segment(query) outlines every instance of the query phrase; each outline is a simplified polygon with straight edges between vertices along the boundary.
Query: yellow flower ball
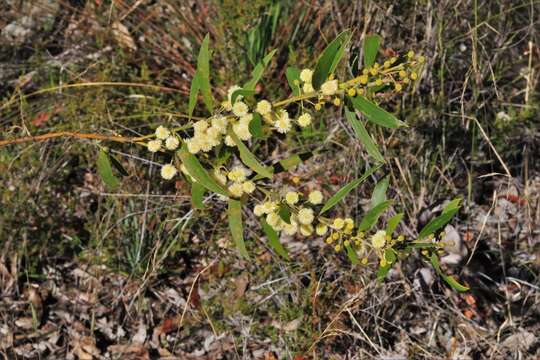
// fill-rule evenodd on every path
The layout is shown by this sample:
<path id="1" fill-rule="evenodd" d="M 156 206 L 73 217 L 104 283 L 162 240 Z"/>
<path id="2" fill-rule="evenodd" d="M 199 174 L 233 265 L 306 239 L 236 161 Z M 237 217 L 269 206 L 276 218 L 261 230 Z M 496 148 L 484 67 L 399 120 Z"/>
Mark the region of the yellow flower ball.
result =
<path id="1" fill-rule="evenodd" d="M 232 110 L 235 116 L 241 117 L 247 115 L 249 110 L 248 106 L 243 102 L 242 101 L 238 101 L 233 105 Z"/>
<path id="2" fill-rule="evenodd" d="M 328 230 L 328 229 L 327 225 L 320 223 L 316 226 L 316 228 L 315 230 L 317 235 L 322 236 L 326 234 Z"/>
<path id="3" fill-rule="evenodd" d="M 304 224 L 300 226 L 300 233 L 304 236 L 309 236 L 313 234 L 313 230 L 314 230 L 312 225 L 308 225 Z"/>
<path id="4" fill-rule="evenodd" d="M 170 164 L 166 164 L 168 165 L 164 165 L 161 169 L 161 175 L 163 179 L 169 180 L 173 178 L 177 173 L 177 169 L 172 165 Z"/>
<path id="5" fill-rule="evenodd" d="M 147 143 L 147 147 L 150 152 L 156 152 L 160 150 L 161 149 L 162 141 L 158 139 L 154 140 L 152 140 Z"/>
<path id="6" fill-rule="evenodd" d="M 159 126 L 155 131 L 155 134 L 158 139 L 165 140 L 170 134 L 170 133 L 169 129 L 163 126 Z"/>
<path id="7" fill-rule="evenodd" d="M 314 213 L 312 209 L 306 208 L 302 208 L 298 213 L 298 220 L 301 224 L 306 225 L 308 225 L 312 223 L 314 219 Z"/>
<path id="8" fill-rule="evenodd" d="M 309 113 L 305 113 L 301 115 L 300 115 L 298 119 L 298 124 L 302 127 L 306 127 L 310 125 L 311 123 L 311 116 Z"/>
<path id="9" fill-rule="evenodd" d="M 246 181 L 242 183 L 242 188 L 245 193 L 249 193 L 249 194 L 253 193 L 256 188 L 255 183 L 251 181 Z"/>
<path id="10" fill-rule="evenodd" d="M 384 230 L 378 230 L 371 238 L 372 246 L 377 249 L 383 248 L 386 243 L 386 231 Z"/>
<path id="11" fill-rule="evenodd" d="M 179 144 L 179 139 L 175 136 L 170 136 L 166 139 L 165 143 L 165 147 L 169 150 L 174 150 L 178 148 Z"/>
<path id="12" fill-rule="evenodd" d="M 235 197 L 241 197 L 244 191 L 243 188 L 242 183 L 234 183 L 228 187 L 229 192 Z"/>
<path id="13" fill-rule="evenodd" d="M 349 88 L 347 94 L 348 92 L 348 96 L 353 97 L 356 95 L 356 89 L 352 88 Z"/>
<path id="14" fill-rule="evenodd" d="M 333 223 L 333 227 L 338 230 L 343 228 L 345 224 L 345 223 L 344 219 L 340 218 L 336 218 Z"/>
<path id="15" fill-rule="evenodd" d="M 256 111 L 262 115 L 264 115 L 269 114 L 272 110 L 272 106 L 270 102 L 266 100 L 262 100 L 258 102 L 256 106 Z"/>
<path id="16" fill-rule="evenodd" d="M 285 196 L 285 200 L 288 204 L 292 205 L 296 204 L 299 200 L 299 195 L 297 192 L 289 191 L 291 192 L 287 192 Z"/>
<path id="17" fill-rule="evenodd" d="M 312 78 L 313 72 L 311 69 L 306 69 L 308 68 L 304 69 L 300 72 L 300 80 L 306 83 L 310 83 L 312 82 Z"/>
<path id="18" fill-rule="evenodd" d="M 337 92 L 338 88 L 338 81 L 336 80 L 331 80 L 327 81 L 321 85 L 321 91 L 323 95 L 325 95 L 329 96 L 333 95 Z"/>
<path id="19" fill-rule="evenodd" d="M 323 195 L 319 190 L 315 190 L 309 193 L 308 200 L 311 204 L 317 205 L 322 203 L 323 199 Z"/>

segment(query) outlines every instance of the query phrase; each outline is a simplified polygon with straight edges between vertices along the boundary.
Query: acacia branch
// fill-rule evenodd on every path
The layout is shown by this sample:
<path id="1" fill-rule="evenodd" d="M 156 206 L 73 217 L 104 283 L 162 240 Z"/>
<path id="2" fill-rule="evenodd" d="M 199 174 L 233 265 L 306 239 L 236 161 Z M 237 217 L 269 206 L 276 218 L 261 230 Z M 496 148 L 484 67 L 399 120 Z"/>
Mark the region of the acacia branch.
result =
<path id="1" fill-rule="evenodd" d="M 37 142 L 48 141 L 46 140 L 62 137 L 69 137 L 81 139 L 88 139 L 97 140 L 118 142 L 123 143 L 138 143 L 144 140 L 146 137 L 133 137 L 111 136 L 89 133 L 82 133 L 66 131 L 60 132 L 54 132 L 41 135 L 33 136 L 29 136 L 8 140 L 0 140 L 0 146 L 3 146 L 28 142 Z"/>

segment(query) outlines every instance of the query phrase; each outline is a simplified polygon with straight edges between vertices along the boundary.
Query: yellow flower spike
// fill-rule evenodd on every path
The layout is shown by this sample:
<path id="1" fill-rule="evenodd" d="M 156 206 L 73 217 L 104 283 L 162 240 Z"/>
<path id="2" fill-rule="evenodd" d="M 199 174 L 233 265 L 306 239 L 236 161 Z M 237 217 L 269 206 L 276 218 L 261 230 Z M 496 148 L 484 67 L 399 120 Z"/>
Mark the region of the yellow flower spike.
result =
<path id="1" fill-rule="evenodd" d="M 386 231 L 382 230 L 378 230 L 371 238 L 372 245 L 375 249 L 379 249 L 384 247 L 386 243 Z"/>
<path id="2" fill-rule="evenodd" d="M 297 192 L 289 191 L 291 192 L 287 192 L 285 196 L 285 200 L 288 204 L 292 205 L 296 204 L 299 200 L 299 195 Z"/>
<path id="3" fill-rule="evenodd" d="M 347 94 L 348 92 L 348 96 L 353 97 L 356 95 L 356 90 L 353 88 L 349 88 Z"/>
<path id="4" fill-rule="evenodd" d="M 370 70 L 370 74 L 373 76 L 376 76 L 378 73 L 378 69 L 374 67 L 373 66 Z"/>
<path id="5" fill-rule="evenodd" d="M 384 62 L 383 67 L 386 69 L 388 69 L 391 65 L 390 61 L 388 60 Z"/>
<path id="6" fill-rule="evenodd" d="M 327 225 L 320 223 L 316 226 L 315 232 L 316 230 L 317 235 L 322 236 L 326 234 L 328 230 L 328 229 Z M 331 238 L 330 236 L 329 238 Z"/>
<path id="7" fill-rule="evenodd" d="M 315 110 L 320 111 L 322 107 L 321 103 L 317 103 L 316 105 L 315 103 Z"/>
<path id="8" fill-rule="evenodd" d="M 418 77 L 416 72 L 412 72 L 410 75 L 411 80 L 416 80 L 417 78 Z"/>
<path id="9" fill-rule="evenodd" d="M 333 104 L 336 106 L 340 106 L 341 104 L 341 99 L 336 97 L 333 101 Z"/>
<path id="10" fill-rule="evenodd" d="M 341 246 L 340 244 L 336 244 L 334 248 L 335 251 L 338 252 L 341 250 Z"/>
<path id="11" fill-rule="evenodd" d="M 331 235 L 333 240 L 338 240 L 340 237 L 339 233 L 335 232 Z"/>
<path id="12" fill-rule="evenodd" d="M 377 86 L 381 86 L 383 84 L 383 80 L 380 78 L 378 78 L 375 82 Z"/>
<path id="13" fill-rule="evenodd" d="M 408 58 L 411 59 L 413 58 L 415 54 L 414 51 L 412 51 L 412 50 L 408 52 L 407 55 Z"/>
<path id="14" fill-rule="evenodd" d="M 400 70 L 399 73 L 400 78 L 404 78 L 403 79 L 407 77 L 407 74 L 405 70 Z"/>
<path id="15" fill-rule="evenodd" d="M 363 95 L 365 91 L 364 90 L 363 88 L 359 88 L 357 91 L 357 92 L 359 95 Z"/>
<path id="16" fill-rule="evenodd" d="M 326 243 L 330 245 L 331 243 L 332 245 L 333 240 L 332 236 L 328 236 L 325 240 Z"/>
<path id="17" fill-rule="evenodd" d="M 367 265 L 369 261 L 370 260 L 366 257 L 364 257 L 361 261 L 362 265 Z"/>
<path id="18" fill-rule="evenodd" d="M 369 69 L 363 69 L 362 72 L 363 75 L 368 75 L 369 73 Z"/>
<path id="19" fill-rule="evenodd" d="M 350 241 L 348 240 L 346 240 L 343 242 L 344 246 L 349 246 L 350 245 Z"/>
<path id="20" fill-rule="evenodd" d="M 394 86 L 395 91 L 400 92 L 402 89 L 402 85 L 398 83 L 397 82 Z"/>

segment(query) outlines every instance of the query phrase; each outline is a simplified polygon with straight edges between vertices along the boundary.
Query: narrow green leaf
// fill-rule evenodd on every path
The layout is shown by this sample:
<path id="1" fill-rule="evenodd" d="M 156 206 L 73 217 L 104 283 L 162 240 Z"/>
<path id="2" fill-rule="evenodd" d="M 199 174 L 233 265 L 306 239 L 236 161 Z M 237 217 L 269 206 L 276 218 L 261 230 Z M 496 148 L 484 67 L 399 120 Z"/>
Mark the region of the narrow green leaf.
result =
<path id="1" fill-rule="evenodd" d="M 243 234 L 243 229 L 241 209 L 241 203 L 239 200 L 231 199 L 231 197 L 228 201 L 228 212 L 229 228 L 234 242 L 236 246 L 242 257 L 249 258 L 244 239 Z"/>
<path id="2" fill-rule="evenodd" d="M 97 171 L 109 191 L 115 191 L 120 184 L 119 180 L 113 173 L 108 153 L 103 149 L 98 153 L 97 164 Z"/>
<path id="3" fill-rule="evenodd" d="M 402 219 L 404 214 L 403 213 L 399 213 L 397 214 L 388 220 L 387 224 L 386 233 L 391 236 L 392 236 L 399 223 Z"/>
<path id="4" fill-rule="evenodd" d="M 254 90 L 243 89 L 239 89 L 235 91 L 234 91 L 231 96 L 231 102 L 233 105 L 236 101 L 237 97 L 241 95 L 242 96 L 245 98 L 251 96 L 252 96 L 256 93 L 255 92 Z"/>
<path id="5" fill-rule="evenodd" d="M 393 264 L 396 260 L 397 259 L 396 254 L 394 250 L 390 248 L 384 250 L 384 258 L 387 262 L 389 264 Z"/>
<path id="6" fill-rule="evenodd" d="M 211 191 L 228 197 L 230 192 L 225 188 L 212 177 L 208 173 L 196 157 L 192 154 L 188 152 L 185 144 L 184 143 L 178 153 L 182 162 L 191 176 L 201 185 L 207 189 Z"/>
<path id="7" fill-rule="evenodd" d="M 194 208 L 199 209 L 204 209 L 204 205 L 203 200 L 205 192 L 206 192 L 206 188 L 197 182 L 193 182 L 191 186 L 191 201 Z"/>
<path id="8" fill-rule="evenodd" d="M 430 259 L 431 263 L 439 276 L 441 276 L 446 283 L 454 289 L 458 291 L 459 292 L 464 292 L 470 290 L 470 288 L 461 284 L 451 276 L 446 275 L 442 272 L 437 255 L 433 253 L 432 252 Z"/>
<path id="9" fill-rule="evenodd" d="M 209 64 L 210 60 L 209 49 L 209 35 L 207 34 L 203 40 L 199 53 L 197 64 L 197 72 L 199 75 L 200 90 L 203 96 L 203 100 L 206 106 L 210 112 L 213 112 L 213 99 L 211 91 L 210 80 L 209 81 L 210 71 Z"/>
<path id="10" fill-rule="evenodd" d="M 249 130 L 251 134 L 252 134 L 254 138 L 259 139 L 263 138 L 264 136 L 262 125 L 262 118 L 260 114 L 258 113 L 253 113 L 253 118 L 249 124 Z"/>
<path id="11" fill-rule="evenodd" d="M 313 74 L 312 83 L 314 89 L 319 89 L 321 85 L 325 82 L 332 71 L 334 71 L 344 51 L 340 51 L 340 47 L 345 47 L 350 37 L 350 30 L 346 30 L 341 33 L 331 42 L 330 42 L 322 53 L 318 60 Z"/>
<path id="12" fill-rule="evenodd" d="M 292 91 L 293 96 L 298 96 L 301 94 L 300 85 L 300 71 L 298 68 L 294 67 L 288 67 L 286 71 L 286 77 L 290 87 Z"/>
<path id="13" fill-rule="evenodd" d="M 377 183 L 374 189 L 372 194 L 370 207 L 372 208 L 376 206 L 382 202 L 386 200 L 386 192 L 388 188 L 389 184 L 389 176 L 387 176 Z"/>
<path id="14" fill-rule="evenodd" d="M 371 229 L 376 223 L 382 213 L 390 206 L 392 202 L 391 200 L 387 200 L 370 209 L 364 216 L 359 226 L 358 227 L 358 231 L 365 231 Z"/>
<path id="15" fill-rule="evenodd" d="M 256 85 L 257 83 L 261 78 L 263 74 L 266 67 L 276 52 L 278 50 L 274 49 L 264 57 L 262 61 L 259 63 L 257 65 L 252 72 L 252 77 L 248 82 L 244 84 L 244 89 L 249 90 L 255 90 Z"/>
<path id="16" fill-rule="evenodd" d="M 268 240 L 268 245 L 275 250 L 277 254 L 281 256 L 287 260 L 289 259 L 288 253 L 287 252 L 283 245 L 280 243 L 278 234 L 271 226 L 267 224 L 263 217 L 261 220 L 263 230 Z"/>
<path id="17" fill-rule="evenodd" d="M 191 119 L 192 114 L 197 102 L 197 99 L 200 88 L 199 73 L 195 72 L 194 76 L 191 83 L 190 94 L 189 93 L 188 114 Z"/>
<path id="18" fill-rule="evenodd" d="M 278 214 L 282 220 L 289 224 L 291 223 L 290 217 L 291 219 L 291 212 L 288 206 L 282 203 L 282 204 L 279 205 Z"/>
<path id="19" fill-rule="evenodd" d="M 372 167 L 367 170 L 361 177 L 350 182 L 344 186 L 329 199 L 325 204 L 319 213 L 322 214 L 330 209 L 334 206 L 340 201 L 351 191 L 368 178 L 372 174 L 381 167 L 376 165 L 376 167 Z"/>
<path id="20" fill-rule="evenodd" d="M 357 118 L 355 113 L 348 110 L 345 106 L 346 117 L 353 129 L 357 137 L 364 146 L 369 155 L 373 157 L 377 161 L 383 163 L 385 162 L 384 158 L 377 148 L 377 146 L 367 131 L 363 123 Z"/>
<path id="21" fill-rule="evenodd" d="M 371 67 L 375 62 L 376 57 L 380 46 L 381 41 L 381 37 L 378 35 L 368 35 L 364 40 L 364 67 L 367 68 Z"/>
<path id="22" fill-rule="evenodd" d="M 237 136 L 231 128 L 228 133 L 231 137 L 237 146 L 239 151 L 240 157 L 243 163 L 254 171 L 258 174 L 264 177 L 271 179 L 273 175 L 271 169 L 264 166 L 259 162 L 255 156 L 245 145 Z"/>
<path id="23" fill-rule="evenodd" d="M 447 205 L 443 211 L 441 215 L 433 219 L 427 224 L 423 228 L 419 233 L 418 240 L 421 240 L 446 225 L 458 211 L 460 207 L 460 203 L 461 199 L 460 198 L 456 198 Z"/>
<path id="24" fill-rule="evenodd" d="M 349 259 L 353 265 L 357 265 L 359 264 L 359 260 L 355 250 L 349 245 L 346 245 L 345 248 Z"/>
<path id="25" fill-rule="evenodd" d="M 379 125 L 389 128 L 396 128 L 400 126 L 405 126 L 405 123 L 399 120 L 393 115 L 384 110 L 374 103 L 368 100 L 360 95 L 355 96 L 357 97 L 349 97 L 355 109 L 361 112 L 366 116 L 368 120 Z"/>

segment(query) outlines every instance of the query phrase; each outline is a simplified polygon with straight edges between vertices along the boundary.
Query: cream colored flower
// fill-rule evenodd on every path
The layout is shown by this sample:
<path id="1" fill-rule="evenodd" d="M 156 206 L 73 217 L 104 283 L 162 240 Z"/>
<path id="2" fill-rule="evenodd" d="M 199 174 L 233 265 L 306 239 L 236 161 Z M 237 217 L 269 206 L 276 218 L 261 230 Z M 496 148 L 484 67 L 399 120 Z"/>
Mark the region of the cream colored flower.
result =
<path id="1" fill-rule="evenodd" d="M 150 152 L 156 152 L 160 150 L 161 149 L 162 141 L 158 139 L 149 141 L 148 140 L 147 147 Z"/>
<path id="2" fill-rule="evenodd" d="M 323 224 L 324 223 L 319 223 L 316 227 L 316 234 L 320 236 L 322 236 L 326 234 L 328 230 L 328 229 L 327 225 Z"/>
<path id="3" fill-rule="evenodd" d="M 170 136 L 166 139 L 165 143 L 165 147 L 169 150 L 173 150 L 177 149 L 179 145 L 179 141 L 177 137 L 175 136 Z"/>
<path id="4" fill-rule="evenodd" d="M 315 91 L 311 83 L 305 83 L 302 88 L 303 92 L 307 94 L 312 93 Z"/>
<path id="5" fill-rule="evenodd" d="M 241 117 L 247 115 L 249 110 L 248 106 L 243 102 L 242 101 L 238 101 L 233 105 L 232 110 L 235 116 Z"/>
<path id="6" fill-rule="evenodd" d="M 249 175 L 246 169 L 240 166 L 236 166 L 230 170 L 227 176 L 228 176 L 229 180 L 240 183 L 246 180 L 247 175 Z"/>
<path id="7" fill-rule="evenodd" d="M 333 95 L 337 92 L 338 88 L 338 81 L 336 80 L 331 80 L 327 81 L 321 85 L 321 91 L 323 95 Z"/>
<path id="8" fill-rule="evenodd" d="M 257 217 L 263 216 L 261 215 L 265 214 L 263 205 L 261 204 L 257 204 L 257 206 L 256 204 L 253 211 L 254 213 Z"/>
<path id="9" fill-rule="evenodd" d="M 299 200 L 299 195 L 297 192 L 289 191 L 291 192 L 287 192 L 285 196 L 285 199 L 288 204 L 292 205 L 296 204 Z"/>
<path id="10" fill-rule="evenodd" d="M 345 223 L 344 219 L 340 218 L 335 218 L 333 223 L 333 227 L 338 230 L 343 228 L 345 224 Z"/>
<path id="11" fill-rule="evenodd" d="M 218 130 L 221 134 L 224 134 L 228 131 L 227 130 L 228 121 L 226 117 L 222 115 L 217 115 L 212 121 L 212 128 L 214 128 Z"/>
<path id="12" fill-rule="evenodd" d="M 249 130 L 249 125 L 244 122 L 237 122 L 237 123 L 233 125 L 233 130 L 240 140 L 246 141 L 250 139 L 251 139 L 252 135 L 250 131 Z"/>
<path id="13" fill-rule="evenodd" d="M 198 138 L 193 138 L 185 140 L 185 142 L 187 146 L 188 151 L 192 154 L 196 154 L 201 150 L 201 146 L 200 141 Z"/>
<path id="14" fill-rule="evenodd" d="M 225 185 L 227 181 L 227 178 L 220 169 L 214 169 L 213 174 L 217 181 L 223 185 Z"/>
<path id="15" fill-rule="evenodd" d="M 383 248 L 386 242 L 386 235 L 387 235 L 385 230 L 379 230 L 371 237 L 371 241 L 374 248 L 378 249 Z"/>
<path id="16" fill-rule="evenodd" d="M 291 222 L 291 224 L 289 224 L 285 222 L 283 225 L 283 229 L 284 233 L 291 236 L 295 234 L 296 233 L 298 229 L 298 225 L 295 223 Z"/>
<path id="17" fill-rule="evenodd" d="M 282 220 L 278 214 L 274 212 L 272 212 L 268 214 L 266 218 L 266 222 L 273 228 L 277 230 L 281 230 L 281 224 Z"/>
<path id="18" fill-rule="evenodd" d="M 302 208 L 298 213 L 298 220 L 301 224 L 306 225 L 308 225 L 312 223 L 314 219 L 314 213 L 312 209 L 308 208 Z"/>
<path id="19" fill-rule="evenodd" d="M 173 178 L 177 173 L 177 169 L 172 165 L 170 164 L 166 164 L 168 165 L 164 165 L 161 169 L 161 175 L 163 179 L 169 180 Z"/>
<path id="20" fill-rule="evenodd" d="M 170 133 L 169 129 L 163 126 L 159 126 L 155 131 L 155 134 L 158 139 L 165 140 L 170 134 Z"/>
<path id="21" fill-rule="evenodd" d="M 298 124 L 302 127 L 306 127 L 310 125 L 311 123 L 311 115 L 307 113 L 303 113 L 305 114 L 300 115 L 298 119 Z"/>
<path id="22" fill-rule="evenodd" d="M 291 128 L 291 121 L 289 117 L 288 112 L 283 109 L 279 111 L 277 120 L 275 121 L 274 125 L 276 129 L 279 133 L 287 133 Z"/>
<path id="23" fill-rule="evenodd" d="M 231 104 L 232 102 L 232 96 L 235 91 L 242 89 L 241 87 L 237 85 L 232 85 L 228 90 L 228 100 Z M 237 101 L 243 98 L 243 96 L 239 94 L 235 100 Z"/>
<path id="24" fill-rule="evenodd" d="M 310 83 L 312 82 L 312 78 L 313 72 L 311 69 L 306 69 L 308 68 L 304 69 L 300 72 L 300 80 L 306 83 Z"/>
<path id="25" fill-rule="evenodd" d="M 273 201 L 267 201 L 262 204 L 262 205 L 264 213 L 268 214 L 276 210 L 277 210 L 277 203 Z"/>
<path id="26" fill-rule="evenodd" d="M 199 120 L 193 124 L 193 128 L 196 136 L 197 135 L 202 134 L 207 129 L 209 125 L 207 121 L 205 120 Z"/>
<path id="27" fill-rule="evenodd" d="M 225 141 L 224 141 L 227 146 L 234 147 L 236 146 L 236 144 L 232 138 L 228 134 L 225 138 Z"/>
<path id="28" fill-rule="evenodd" d="M 323 195 L 319 190 L 315 190 L 309 193 L 308 200 L 311 204 L 317 205 L 322 203 L 323 199 Z"/>
<path id="29" fill-rule="evenodd" d="M 240 197 L 243 193 L 243 187 L 241 183 L 234 183 L 228 187 L 229 192 L 234 196 L 236 197 Z"/>
<path id="30" fill-rule="evenodd" d="M 266 100 L 262 100 L 258 102 L 256 106 L 256 111 L 262 115 L 264 115 L 269 114 L 272 110 L 272 106 L 270 102 Z"/>
<path id="31" fill-rule="evenodd" d="M 309 236 L 313 234 L 313 230 L 314 230 L 312 225 L 306 225 L 304 224 L 300 226 L 300 233 L 304 236 Z"/>
<path id="32" fill-rule="evenodd" d="M 255 184 L 251 181 L 246 181 L 242 183 L 242 188 L 245 193 L 253 193 L 256 188 Z"/>

